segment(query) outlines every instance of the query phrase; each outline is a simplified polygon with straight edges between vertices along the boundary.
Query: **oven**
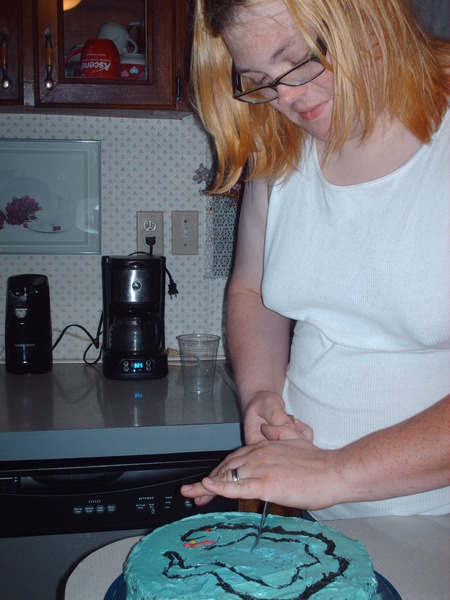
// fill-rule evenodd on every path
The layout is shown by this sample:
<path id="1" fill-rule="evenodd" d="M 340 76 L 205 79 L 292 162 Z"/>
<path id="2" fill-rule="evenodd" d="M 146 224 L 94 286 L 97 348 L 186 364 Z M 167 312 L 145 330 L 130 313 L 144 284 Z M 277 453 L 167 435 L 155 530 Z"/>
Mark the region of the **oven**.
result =
<path id="1" fill-rule="evenodd" d="M 79 365 L 55 365 L 52 374 L 24 377 L 0 372 L 0 568 L 1 596 L 6 598 L 41 598 L 45 600 L 63 600 L 66 581 L 73 569 L 85 556 L 108 543 L 127 537 L 144 534 L 161 525 L 201 511 L 237 510 L 237 502 L 218 497 L 201 510 L 178 492 L 183 483 L 196 481 L 208 473 L 231 450 L 242 444 L 240 417 L 233 383 L 219 365 L 213 394 L 203 397 L 186 397 L 183 391 L 180 368 L 171 366 L 168 378 L 156 381 L 112 382 L 104 378 L 100 369 Z"/>

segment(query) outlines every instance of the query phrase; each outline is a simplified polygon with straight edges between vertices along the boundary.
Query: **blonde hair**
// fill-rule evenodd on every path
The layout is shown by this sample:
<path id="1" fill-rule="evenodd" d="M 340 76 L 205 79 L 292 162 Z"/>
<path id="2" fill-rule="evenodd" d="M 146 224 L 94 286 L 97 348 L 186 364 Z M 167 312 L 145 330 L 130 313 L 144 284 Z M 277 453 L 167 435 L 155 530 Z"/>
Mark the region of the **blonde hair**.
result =
<path id="1" fill-rule="evenodd" d="M 355 114 L 359 117 L 363 126 L 363 139 L 369 135 L 380 110 L 386 110 L 395 117 L 423 143 L 429 143 L 447 111 L 450 88 L 448 44 L 434 39 L 425 33 L 416 20 L 408 0 L 283 0 L 302 36 L 334 76 L 334 104 L 328 154 L 342 148 L 353 126 Z M 192 100 L 207 130 L 214 140 L 217 159 L 217 177 L 211 190 L 216 193 L 228 190 L 236 184 L 247 161 L 251 164 L 251 178 L 258 177 L 273 179 L 288 177 L 300 160 L 306 137 L 305 132 L 268 104 L 254 105 L 237 101 L 232 97 L 231 76 L 231 57 L 221 35 L 228 26 L 232 26 L 236 11 L 267 0 L 197 0 L 191 70 Z M 328 49 L 327 58 L 322 55 L 316 41 L 318 35 Z"/>

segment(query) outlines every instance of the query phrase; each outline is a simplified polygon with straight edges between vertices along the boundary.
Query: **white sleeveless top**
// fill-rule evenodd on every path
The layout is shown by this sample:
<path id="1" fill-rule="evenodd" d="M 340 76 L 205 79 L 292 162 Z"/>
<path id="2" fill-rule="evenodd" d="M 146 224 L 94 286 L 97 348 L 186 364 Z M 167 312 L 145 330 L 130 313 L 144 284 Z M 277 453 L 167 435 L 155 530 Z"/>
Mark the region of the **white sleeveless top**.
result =
<path id="1" fill-rule="evenodd" d="M 375 181 L 349 186 L 331 185 L 322 176 L 313 144 L 294 175 L 285 185 L 275 185 L 270 198 L 267 224 L 262 292 L 267 307 L 296 321 L 284 392 L 287 410 L 312 427 L 316 446 L 328 449 L 341 447 L 369 433 L 404 420 L 428 407 L 450 392 L 450 285 L 449 280 L 450 118 L 448 114 L 430 145 L 424 146 L 400 169 Z M 389 500 L 343 504 L 313 514 L 320 520 L 393 514 L 441 514 L 449 512 L 449 488 Z"/>

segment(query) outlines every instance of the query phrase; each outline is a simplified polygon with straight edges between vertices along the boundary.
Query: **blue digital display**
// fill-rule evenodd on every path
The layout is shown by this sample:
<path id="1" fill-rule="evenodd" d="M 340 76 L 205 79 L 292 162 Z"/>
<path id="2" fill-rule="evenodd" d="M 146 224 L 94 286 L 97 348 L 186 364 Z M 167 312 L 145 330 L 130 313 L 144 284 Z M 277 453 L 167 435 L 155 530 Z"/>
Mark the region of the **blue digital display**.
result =
<path id="1" fill-rule="evenodd" d="M 131 361 L 130 364 L 131 367 L 131 371 L 135 373 L 138 372 L 142 372 L 144 369 L 144 363 L 141 361 Z"/>

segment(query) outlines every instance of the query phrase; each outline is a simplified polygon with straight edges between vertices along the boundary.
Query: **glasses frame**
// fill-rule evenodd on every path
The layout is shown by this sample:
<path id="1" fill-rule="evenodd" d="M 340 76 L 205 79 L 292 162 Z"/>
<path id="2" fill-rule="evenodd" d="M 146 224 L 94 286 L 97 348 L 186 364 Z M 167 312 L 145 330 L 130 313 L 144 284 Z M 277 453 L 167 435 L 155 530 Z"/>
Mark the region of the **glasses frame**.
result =
<path id="1" fill-rule="evenodd" d="M 279 95 L 277 88 L 280 85 L 284 85 L 292 87 L 299 87 L 308 83 L 309 83 L 318 77 L 325 71 L 325 67 L 319 58 L 315 53 L 311 53 L 307 58 L 275 79 L 272 83 L 259 86 L 245 92 L 242 91 L 241 75 L 236 72 L 234 62 L 232 62 L 232 70 L 231 74 L 233 94 L 233 98 L 240 101 L 253 104 L 260 104 L 270 102 L 277 99 Z M 311 78 L 301 83 L 293 83 L 283 82 L 281 80 L 297 69 L 307 64 L 312 61 L 322 63 L 322 70 Z M 245 97 L 261 89 L 273 89 L 276 94 L 274 98 L 270 99 L 254 100 Z M 327 49 L 322 40 L 318 39 L 317 44 L 325 57 Z"/>

